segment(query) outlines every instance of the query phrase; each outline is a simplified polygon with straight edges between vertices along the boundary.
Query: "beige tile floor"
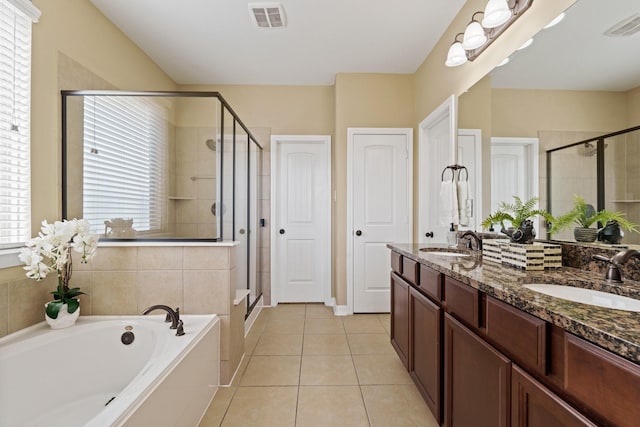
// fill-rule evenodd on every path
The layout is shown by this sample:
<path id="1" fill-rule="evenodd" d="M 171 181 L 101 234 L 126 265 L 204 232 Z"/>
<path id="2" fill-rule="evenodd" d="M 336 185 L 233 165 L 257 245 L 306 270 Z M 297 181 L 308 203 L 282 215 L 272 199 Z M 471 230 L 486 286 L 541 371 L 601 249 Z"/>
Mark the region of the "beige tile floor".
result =
<path id="1" fill-rule="evenodd" d="M 373 314 L 335 317 L 330 309 L 320 304 L 281 304 L 275 308 L 264 308 L 245 340 L 245 358 L 231 386 L 219 389 L 199 427 L 300 426 L 376 426 L 393 427 L 414 426 L 437 427 L 436 423 L 389 341 L 390 318 L 388 314 Z"/>

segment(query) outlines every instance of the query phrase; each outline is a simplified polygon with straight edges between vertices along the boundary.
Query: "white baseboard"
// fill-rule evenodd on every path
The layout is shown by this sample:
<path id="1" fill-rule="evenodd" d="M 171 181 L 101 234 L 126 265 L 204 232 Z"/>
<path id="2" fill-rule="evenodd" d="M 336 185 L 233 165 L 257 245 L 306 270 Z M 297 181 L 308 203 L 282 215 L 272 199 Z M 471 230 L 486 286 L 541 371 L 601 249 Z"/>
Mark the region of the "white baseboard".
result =
<path id="1" fill-rule="evenodd" d="M 336 305 L 332 308 L 334 308 L 334 315 L 337 316 L 346 316 L 351 314 L 350 312 L 349 314 L 348 306 L 344 305 Z"/>
<path id="2" fill-rule="evenodd" d="M 261 311 L 263 307 L 263 298 L 262 295 L 254 307 L 248 318 L 245 321 L 245 337 L 249 332 L 250 330 Z"/>
<path id="3" fill-rule="evenodd" d="M 330 307 L 334 307 L 336 306 L 336 302 L 335 298 L 331 297 L 327 299 L 326 299 L 324 303 L 325 306 Z"/>

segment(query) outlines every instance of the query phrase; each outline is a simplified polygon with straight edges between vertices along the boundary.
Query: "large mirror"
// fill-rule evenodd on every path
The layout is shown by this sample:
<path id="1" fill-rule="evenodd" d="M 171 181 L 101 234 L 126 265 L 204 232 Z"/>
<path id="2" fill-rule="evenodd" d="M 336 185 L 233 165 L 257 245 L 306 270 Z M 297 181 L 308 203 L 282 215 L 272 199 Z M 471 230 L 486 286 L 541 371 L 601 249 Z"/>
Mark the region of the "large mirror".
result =
<path id="1" fill-rule="evenodd" d="M 496 68 L 459 98 L 459 128 L 481 129 L 483 138 L 483 183 L 484 216 L 488 215 L 500 201 L 510 201 L 512 194 L 527 198 L 539 196 L 541 207 L 548 207 L 547 185 L 549 181 L 545 153 L 549 150 L 635 126 L 640 125 L 640 33 L 640 6 L 636 0 L 618 0 L 611 2 L 596 0 L 578 0 L 566 13 L 565 18 L 555 26 L 541 30 L 534 38 L 531 45 L 512 54 L 507 63 Z M 553 199 L 551 214 L 564 214 L 573 205 L 573 194 L 578 192 L 591 204 L 597 207 L 596 158 L 585 149 L 573 151 L 561 162 L 554 162 L 563 174 L 551 175 L 550 187 Z M 614 200 L 636 200 L 635 190 L 626 188 L 622 197 L 612 196 L 605 201 L 605 208 L 624 212 L 631 221 L 640 224 L 640 204 L 615 202 Z M 640 149 L 624 147 L 624 155 L 609 156 L 610 172 L 623 160 L 634 166 Z M 622 188 L 621 180 L 631 182 L 620 173 L 609 173 L 607 187 Z M 627 233 L 624 243 L 640 243 L 640 235 Z M 553 237 L 572 241 L 574 237 L 569 233 Z M 635 136 L 624 144 L 640 144 Z M 539 237 L 546 238 L 544 227 L 540 227 Z"/>

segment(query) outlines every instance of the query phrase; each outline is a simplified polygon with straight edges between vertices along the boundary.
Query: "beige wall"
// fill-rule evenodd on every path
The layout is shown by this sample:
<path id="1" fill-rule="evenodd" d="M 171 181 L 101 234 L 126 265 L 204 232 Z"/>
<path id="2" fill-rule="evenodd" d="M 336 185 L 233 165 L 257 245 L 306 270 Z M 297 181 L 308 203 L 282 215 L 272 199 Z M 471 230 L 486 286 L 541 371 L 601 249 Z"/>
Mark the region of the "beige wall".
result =
<path id="1" fill-rule="evenodd" d="M 627 126 L 631 127 L 640 125 L 640 87 L 639 87 L 627 92 L 628 114 L 628 121 Z"/>
<path id="2" fill-rule="evenodd" d="M 63 89 L 89 89 L 101 86 L 101 82 L 95 82 L 95 86 L 85 88 L 84 75 L 59 76 L 59 61 L 62 53 L 76 61 L 114 86 L 122 89 L 155 90 L 175 90 L 175 83 L 135 45 L 127 38 L 88 1 L 68 0 L 33 0 L 34 4 L 43 12 L 39 23 L 33 25 L 31 128 L 32 206 L 32 233 L 36 234 L 43 219 L 51 221 L 59 218 L 61 213 L 60 126 L 60 92 L 59 82 L 79 82 L 77 86 Z M 38 283 L 24 278 L 24 270 L 20 267 L 0 269 L 0 336 L 42 320 L 42 306 L 49 298 L 53 282 L 47 278 L 46 283 Z"/>
<path id="3" fill-rule="evenodd" d="M 491 93 L 492 137 L 537 137 L 540 130 L 614 131 L 626 128 L 627 123 L 627 95 L 623 92 L 572 91 L 560 90 L 535 90 L 493 89 Z"/>
<path id="4" fill-rule="evenodd" d="M 338 74 L 336 78 L 335 95 L 335 119 L 336 135 L 333 146 L 333 179 L 337 200 L 334 204 L 333 238 L 334 270 L 334 295 L 338 305 L 347 305 L 346 267 L 347 183 L 347 128 L 352 127 L 388 127 L 413 128 L 413 101 L 414 97 L 413 76 L 404 74 Z"/>

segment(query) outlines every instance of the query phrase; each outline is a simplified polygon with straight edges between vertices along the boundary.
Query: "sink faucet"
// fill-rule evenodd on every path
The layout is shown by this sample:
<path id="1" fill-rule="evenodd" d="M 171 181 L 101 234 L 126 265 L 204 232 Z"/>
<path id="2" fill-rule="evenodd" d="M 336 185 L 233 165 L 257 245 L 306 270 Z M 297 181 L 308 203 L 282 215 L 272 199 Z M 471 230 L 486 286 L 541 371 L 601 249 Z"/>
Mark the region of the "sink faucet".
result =
<path id="1" fill-rule="evenodd" d="M 622 279 L 621 266 L 634 257 L 640 257 L 640 251 L 633 249 L 627 249 L 627 250 L 618 252 L 612 257 L 610 259 L 601 255 L 593 255 L 592 259 L 603 261 L 609 264 L 609 266 L 605 278 L 608 282 L 615 283 L 622 283 Z"/>
<path id="2" fill-rule="evenodd" d="M 468 240 L 468 249 L 473 250 L 473 246 L 472 241 L 476 241 L 476 246 L 478 251 L 482 250 L 482 241 L 479 237 L 474 231 L 468 230 L 463 233 L 460 237 L 461 239 L 466 237 L 470 238 Z"/>
<path id="3" fill-rule="evenodd" d="M 176 336 L 180 336 L 184 335 L 183 321 L 179 319 L 179 307 L 175 311 L 168 306 L 164 305 L 154 305 L 145 309 L 141 314 L 146 315 L 155 310 L 160 309 L 164 310 L 168 314 L 165 321 L 167 322 L 171 321 L 170 329 L 176 329 Z"/>

